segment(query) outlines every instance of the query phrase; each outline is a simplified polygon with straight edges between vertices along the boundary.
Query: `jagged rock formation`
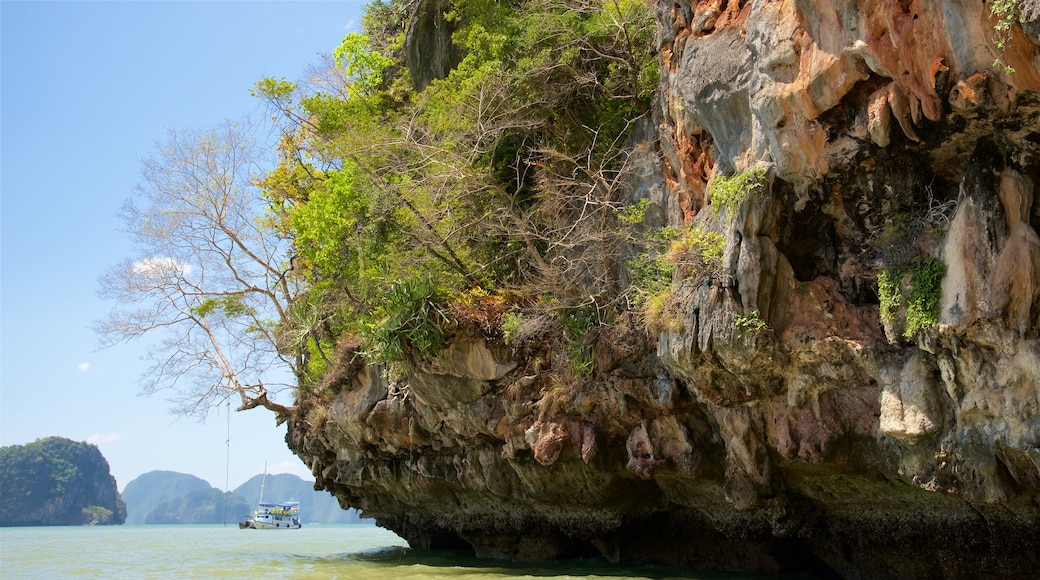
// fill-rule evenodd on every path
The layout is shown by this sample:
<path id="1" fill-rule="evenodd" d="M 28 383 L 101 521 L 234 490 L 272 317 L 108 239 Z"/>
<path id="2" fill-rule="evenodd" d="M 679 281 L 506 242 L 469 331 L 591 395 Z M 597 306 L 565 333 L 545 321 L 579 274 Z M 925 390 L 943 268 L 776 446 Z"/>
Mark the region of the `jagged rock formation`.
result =
<path id="1" fill-rule="evenodd" d="M 96 445 L 73 441 L 60 437 L 48 437 L 23 445 L 0 447 L 0 526 L 46 526 L 67 525 L 122 524 L 126 518 L 126 507 L 118 492 L 115 480 L 110 473 L 108 463 Z"/>
<path id="2" fill-rule="evenodd" d="M 302 400 L 289 426 L 288 444 L 309 464 L 320 486 L 420 547 L 463 546 L 482 554 L 527 559 L 599 554 L 613 561 L 646 559 L 708 567 L 770 571 L 803 568 L 834 571 L 848 577 L 1025 577 L 1040 569 L 1040 215 L 1040 44 L 1037 2 L 1019 2 L 1020 19 L 1001 53 L 988 4 L 972 0 L 682 1 L 660 3 L 662 78 L 659 106 L 640 134 L 650 145 L 632 198 L 649 197 L 668 223 L 724 231 L 726 244 L 722 275 L 709 279 L 677 277 L 667 325 L 649 339 L 638 324 L 620 324 L 596 336 L 594 371 L 584 380 L 562 384 L 543 336 L 506 346 L 495 329 L 463 320 L 440 356 L 408 365 L 407 384 L 387 384 L 381 369 L 363 366 L 346 345 L 326 385 L 333 398 Z M 710 178 L 763 169 L 763 192 L 742 199 L 730 214 L 712 209 Z M 936 325 L 916 319 L 913 292 L 939 305 Z M 944 275 L 924 281 L 937 263 Z M 998 58 L 1015 73 L 991 66 Z"/>
<path id="3" fill-rule="evenodd" d="M 461 61 L 461 55 L 452 42 L 452 35 L 456 28 L 454 23 L 448 21 L 443 15 L 451 9 L 450 0 L 418 0 L 417 5 L 412 14 L 404 44 L 407 65 L 411 75 L 413 84 L 416 90 L 421 90 L 435 79 L 444 77 Z"/>

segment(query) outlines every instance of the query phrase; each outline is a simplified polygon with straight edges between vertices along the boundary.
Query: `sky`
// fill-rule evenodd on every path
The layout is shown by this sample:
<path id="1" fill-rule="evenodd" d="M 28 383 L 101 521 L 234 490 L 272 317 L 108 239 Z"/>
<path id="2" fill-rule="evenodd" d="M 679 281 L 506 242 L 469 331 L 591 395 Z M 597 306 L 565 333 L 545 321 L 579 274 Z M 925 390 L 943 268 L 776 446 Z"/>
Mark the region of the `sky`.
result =
<path id="1" fill-rule="evenodd" d="M 338 45 L 346 33 L 358 31 L 363 1 L 294 2 L 65 2 L 1 0 L 0 9 L 0 445 L 22 444 L 53 435 L 98 445 L 121 489 L 135 477 L 155 469 L 194 474 L 218 488 L 234 488 L 260 472 L 291 473 L 312 480 L 308 468 L 285 447 L 285 425 L 277 428 L 272 414 L 262 409 L 240 412 L 215 409 L 204 422 L 175 415 L 162 395 L 142 396 L 139 378 L 150 363 L 141 359 L 146 344 L 135 341 L 101 350 L 91 326 L 116 306 L 98 296 L 98 278 L 109 268 L 134 255 L 134 246 L 121 231 L 117 213 L 140 179 L 141 164 L 171 130 L 206 129 L 224 119 L 263 118 L 265 108 L 248 93 L 255 81 L 268 76 L 304 80 L 307 68 Z"/>

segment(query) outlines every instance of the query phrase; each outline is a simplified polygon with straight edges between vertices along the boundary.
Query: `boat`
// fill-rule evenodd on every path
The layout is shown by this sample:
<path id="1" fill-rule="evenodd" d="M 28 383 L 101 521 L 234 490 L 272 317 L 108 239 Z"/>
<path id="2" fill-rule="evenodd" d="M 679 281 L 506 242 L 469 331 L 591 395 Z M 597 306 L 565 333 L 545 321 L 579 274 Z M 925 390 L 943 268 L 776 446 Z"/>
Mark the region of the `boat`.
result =
<path id="1" fill-rule="evenodd" d="M 267 467 L 265 463 L 264 475 L 261 486 L 257 511 L 251 516 L 246 516 L 245 520 L 239 522 L 239 529 L 298 529 L 302 527 L 299 506 L 299 502 L 295 501 L 276 503 L 264 502 L 263 497 L 266 481 Z"/>
<path id="2" fill-rule="evenodd" d="M 292 502 L 271 503 L 263 502 L 259 503 L 259 508 L 251 521 L 252 529 L 298 529 L 302 527 L 299 508 L 299 502 L 291 501 Z"/>

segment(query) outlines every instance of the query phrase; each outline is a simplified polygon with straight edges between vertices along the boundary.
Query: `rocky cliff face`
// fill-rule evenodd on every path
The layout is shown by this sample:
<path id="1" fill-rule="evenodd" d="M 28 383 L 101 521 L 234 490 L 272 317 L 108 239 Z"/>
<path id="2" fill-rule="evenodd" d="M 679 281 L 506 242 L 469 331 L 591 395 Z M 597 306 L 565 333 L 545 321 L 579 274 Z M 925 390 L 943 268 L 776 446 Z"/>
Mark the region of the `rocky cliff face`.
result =
<path id="1" fill-rule="evenodd" d="M 324 488 L 420 547 L 469 547 L 479 554 L 531 559 L 586 555 L 745 570 L 827 569 L 849 577 L 964 577 L 1028 575 L 1040 568 L 1040 215 L 1040 4 L 1018 1 L 1018 18 L 1000 51 L 989 4 L 974 0 L 702 1 L 660 2 L 661 100 L 636 149 L 646 160 L 631 197 L 649 197 L 666 223 L 716 230 L 727 236 L 722 271 L 709 279 L 677 276 L 663 329 L 649 338 L 636 323 L 598 331 L 593 373 L 569 384 L 557 380 L 551 350 L 536 333 L 507 347 L 494 325 L 462 318 L 448 347 L 434 359 L 409 365 L 406 382 L 387 384 L 383 370 L 362 365 L 345 346 L 327 384 L 331 398 L 302 400 L 287 439 Z M 759 187 L 721 212 L 708 185 L 713 175 L 761 175 Z"/>

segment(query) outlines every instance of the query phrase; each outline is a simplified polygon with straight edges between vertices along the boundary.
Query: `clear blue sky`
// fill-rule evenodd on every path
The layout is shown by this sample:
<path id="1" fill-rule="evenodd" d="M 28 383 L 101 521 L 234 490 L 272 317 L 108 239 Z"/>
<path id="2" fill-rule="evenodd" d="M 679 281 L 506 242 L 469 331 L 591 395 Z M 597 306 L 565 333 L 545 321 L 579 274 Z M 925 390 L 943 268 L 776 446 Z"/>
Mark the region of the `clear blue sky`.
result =
<path id="1" fill-rule="evenodd" d="M 144 346 L 132 343 L 99 351 L 91 326 L 114 306 L 97 297 L 98 276 L 134 252 L 120 231 L 116 213 L 139 179 L 141 162 L 171 129 L 204 129 L 225 118 L 260 117 L 264 109 L 248 92 L 255 81 L 267 75 L 301 81 L 308 67 L 337 46 L 346 33 L 357 31 L 364 2 L 24 2 L 0 1 L 1 82 L 0 89 L 0 194 L 2 201 L 2 258 L 0 270 L 0 445 L 22 444 L 51 435 L 98 444 L 121 488 L 140 474 L 158 469 L 192 473 L 223 489 L 227 454 L 228 413 L 211 413 L 205 424 L 172 415 L 163 396 L 141 397 L 138 379 L 148 364 L 140 359 Z M 270 473 L 289 472 L 311 479 L 308 469 L 285 448 L 285 427 L 276 427 L 271 413 L 259 409 L 230 415 L 230 485 L 232 489 L 268 466 Z"/>

